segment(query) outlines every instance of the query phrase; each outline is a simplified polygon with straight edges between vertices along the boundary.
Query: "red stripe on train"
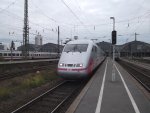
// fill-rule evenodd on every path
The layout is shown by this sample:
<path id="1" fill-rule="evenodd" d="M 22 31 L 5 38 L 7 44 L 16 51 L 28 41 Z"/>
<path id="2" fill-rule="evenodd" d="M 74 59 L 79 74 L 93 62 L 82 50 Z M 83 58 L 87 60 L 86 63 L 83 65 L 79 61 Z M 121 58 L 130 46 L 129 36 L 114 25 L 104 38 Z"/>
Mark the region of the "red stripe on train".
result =
<path id="1" fill-rule="evenodd" d="M 62 70 L 67 71 L 67 69 L 65 68 L 59 68 L 56 70 Z"/>
<path id="2" fill-rule="evenodd" d="M 88 74 L 92 74 L 93 66 L 93 62 L 94 64 L 92 57 L 89 61 L 88 70 Z"/>
<path id="3" fill-rule="evenodd" d="M 72 71 L 83 71 L 87 69 L 88 68 L 82 68 L 78 69 L 72 69 Z"/>
<path id="4" fill-rule="evenodd" d="M 61 68 L 58 68 L 58 70 L 61 70 L 68 71 L 66 70 L 71 71 L 82 71 L 88 69 L 86 68 L 74 69 Z"/>

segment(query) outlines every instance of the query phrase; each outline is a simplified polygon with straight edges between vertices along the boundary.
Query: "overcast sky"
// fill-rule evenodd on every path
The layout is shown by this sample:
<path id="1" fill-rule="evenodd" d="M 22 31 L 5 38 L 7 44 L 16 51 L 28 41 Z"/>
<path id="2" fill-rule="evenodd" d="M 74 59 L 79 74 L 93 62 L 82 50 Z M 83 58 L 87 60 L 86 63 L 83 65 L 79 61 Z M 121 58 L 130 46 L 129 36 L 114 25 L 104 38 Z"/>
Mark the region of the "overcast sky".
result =
<path id="1" fill-rule="evenodd" d="M 150 44 L 150 0 L 29 0 L 29 16 L 30 38 L 30 43 L 34 43 L 35 33 L 36 35 L 38 31 L 43 37 L 43 43 L 57 43 L 57 26 L 60 26 L 60 37 L 63 41 L 67 38 L 73 38 L 74 35 L 77 35 L 81 39 L 87 38 L 88 39 L 98 39 L 98 41 L 105 41 L 109 42 L 111 37 L 112 25 L 112 21 L 109 17 L 115 17 L 116 22 L 115 27 L 116 25 L 116 30 L 119 36 L 117 38 L 117 44 L 122 44 L 126 42 L 134 41 L 134 32 L 138 33 L 137 40 L 146 42 Z M 23 39 L 22 35 L 23 33 L 24 6 L 24 0 L 1 0 L 0 3 L 0 42 L 6 43 L 10 43 L 11 40 L 19 41 L 17 44 L 18 46 Z"/>

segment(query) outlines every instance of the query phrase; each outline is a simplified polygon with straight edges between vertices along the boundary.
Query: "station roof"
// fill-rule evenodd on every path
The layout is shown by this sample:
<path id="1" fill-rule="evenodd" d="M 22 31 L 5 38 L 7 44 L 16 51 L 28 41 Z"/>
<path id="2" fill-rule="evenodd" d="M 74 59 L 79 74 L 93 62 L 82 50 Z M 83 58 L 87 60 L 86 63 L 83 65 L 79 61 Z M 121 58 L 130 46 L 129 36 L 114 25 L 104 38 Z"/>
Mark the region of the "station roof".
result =
<path id="1" fill-rule="evenodd" d="M 121 46 L 122 47 L 118 49 L 120 49 L 120 52 L 150 52 L 150 44 L 144 42 L 138 41 L 131 41 L 133 42 L 129 42 Z"/>
<path id="2" fill-rule="evenodd" d="M 150 52 L 150 44 L 144 42 L 138 41 L 131 41 L 133 42 L 129 42 L 122 45 L 115 45 L 115 50 L 119 52 L 132 52 L 130 51 L 135 52 Z M 103 51 L 107 52 L 111 52 L 112 50 L 112 44 L 108 42 L 103 42 L 105 41 L 98 43 L 96 44 L 101 47 L 103 50 Z"/>

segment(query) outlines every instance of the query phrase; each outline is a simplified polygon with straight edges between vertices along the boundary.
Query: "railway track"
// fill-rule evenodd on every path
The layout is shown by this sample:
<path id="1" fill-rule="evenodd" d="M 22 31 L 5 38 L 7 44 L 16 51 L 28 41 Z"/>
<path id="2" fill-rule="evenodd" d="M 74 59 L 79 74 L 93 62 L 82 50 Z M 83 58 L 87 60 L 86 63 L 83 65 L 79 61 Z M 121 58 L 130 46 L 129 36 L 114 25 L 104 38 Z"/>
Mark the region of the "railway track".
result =
<path id="1" fill-rule="evenodd" d="M 12 78 L 19 76 L 22 76 L 26 74 L 34 72 L 48 69 L 52 68 L 56 68 L 57 64 L 58 63 L 51 63 L 51 64 L 43 66 L 39 66 L 35 67 L 35 65 L 33 68 L 27 69 L 25 68 L 15 72 L 9 72 L 1 73 L 0 76 L 0 81 L 3 80 L 9 79 Z"/>
<path id="2" fill-rule="evenodd" d="M 150 92 L 150 70 L 146 69 L 142 67 L 140 67 L 131 63 L 120 60 L 118 63 L 128 71 L 138 82 L 142 84 L 147 91 Z"/>
<path id="3" fill-rule="evenodd" d="M 10 113 L 61 113 L 59 112 L 64 113 L 66 111 L 70 104 L 67 103 L 71 103 L 72 98 L 76 96 L 83 87 L 85 83 L 86 82 L 77 81 L 79 82 L 71 81 L 64 81 L 64 82 L 58 85 L 44 93 L 36 98 L 32 100 L 26 104 L 17 109 Z"/>
<path id="4" fill-rule="evenodd" d="M 134 64 L 135 64 L 140 67 L 146 68 L 146 69 L 150 70 L 150 64 L 144 63 L 137 60 L 130 60 L 120 59 L 123 61 L 128 62 Z"/>
<path id="5" fill-rule="evenodd" d="M 148 64 L 150 64 L 150 60 L 148 59 L 133 59 L 136 61 Z"/>

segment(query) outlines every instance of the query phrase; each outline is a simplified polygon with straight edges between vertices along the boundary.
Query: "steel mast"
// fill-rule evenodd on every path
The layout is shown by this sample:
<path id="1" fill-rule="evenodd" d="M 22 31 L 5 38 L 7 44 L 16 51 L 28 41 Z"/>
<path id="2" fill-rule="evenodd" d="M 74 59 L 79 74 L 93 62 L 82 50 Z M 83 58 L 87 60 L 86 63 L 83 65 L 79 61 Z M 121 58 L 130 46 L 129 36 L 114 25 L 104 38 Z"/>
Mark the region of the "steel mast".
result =
<path id="1" fill-rule="evenodd" d="M 28 15 L 28 0 L 25 0 L 24 5 L 24 22 L 23 35 L 23 47 L 22 45 L 23 49 L 22 47 L 22 53 L 25 59 L 27 59 L 27 58 L 29 54 L 29 28 Z"/>

